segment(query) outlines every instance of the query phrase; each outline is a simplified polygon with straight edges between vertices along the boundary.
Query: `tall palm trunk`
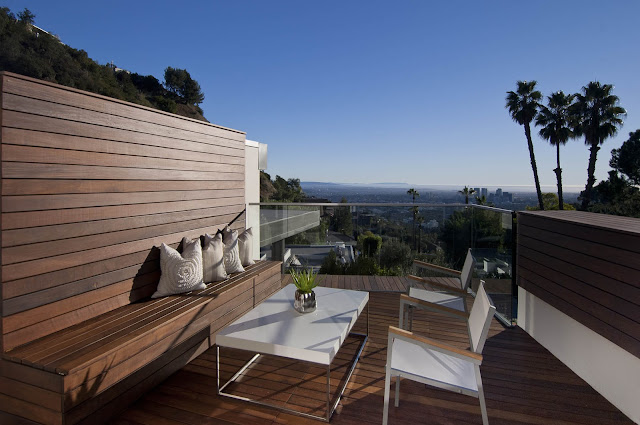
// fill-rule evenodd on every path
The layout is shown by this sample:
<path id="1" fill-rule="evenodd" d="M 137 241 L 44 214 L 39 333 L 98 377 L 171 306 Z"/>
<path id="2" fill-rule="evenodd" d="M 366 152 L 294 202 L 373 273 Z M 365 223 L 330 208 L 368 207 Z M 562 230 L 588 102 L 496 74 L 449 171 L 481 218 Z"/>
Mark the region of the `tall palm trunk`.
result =
<path id="1" fill-rule="evenodd" d="M 588 177 L 582 202 L 582 209 L 586 210 L 591 200 L 592 190 L 596 180 L 595 177 L 595 167 L 597 158 L 597 154 L 600 149 L 596 140 L 596 143 L 592 144 L 590 148 L 590 153 L 588 169 Z"/>
<path id="2" fill-rule="evenodd" d="M 559 210 L 563 210 L 563 202 L 562 181 L 561 176 L 562 170 L 560 166 L 560 143 L 559 143 L 555 146 L 557 146 L 557 168 L 553 171 L 556 173 L 557 179 L 558 190 L 559 206 Z"/>
<path id="3" fill-rule="evenodd" d="M 416 214 L 414 209 L 413 214 L 414 216 L 413 221 L 413 225 L 412 229 L 413 233 L 413 241 L 412 239 L 414 250 L 416 249 L 416 229 L 415 220 L 416 222 L 415 216 Z"/>
<path id="4" fill-rule="evenodd" d="M 524 125 L 525 129 L 525 134 L 527 139 L 531 162 L 534 178 L 539 205 L 540 210 L 544 210 L 543 200 L 538 176 L 537 166 L 535 158 L 532 140 L 531 135 L 530 125 L 527 121 Z"/>

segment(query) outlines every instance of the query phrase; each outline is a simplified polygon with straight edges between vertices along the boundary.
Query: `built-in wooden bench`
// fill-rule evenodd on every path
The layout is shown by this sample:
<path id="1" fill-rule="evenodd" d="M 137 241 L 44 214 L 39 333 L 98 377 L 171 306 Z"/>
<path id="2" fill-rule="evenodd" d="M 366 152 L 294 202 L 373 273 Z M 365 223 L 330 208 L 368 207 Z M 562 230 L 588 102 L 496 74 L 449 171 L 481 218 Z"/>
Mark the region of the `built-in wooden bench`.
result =
<path id="1" fill-rule="evenodd" d="M 216 332 L 225 325 L 253 307 L 281 287 L 280 262 L 263 261 L 248 267 L 245 272 L 233 275 L 228 280 L 211 284 L 204 290 L 157 299 L 148 299 L 121 307 L 52 334 L 43 337 L 4 353 L 2 384 L 13 390 L 15 400 L 5 400 L 4 410 L 47 424 L 97 423 L 112 415 L 214 344 Z M 30 412 L 20 411 L 26 407 Z"/>
<path id="2" fill-rule="evenodd" d="M 212 345 L 212 335 L 280 287 L 280 263 L 260 262 L 241 273 L 199 292 L 153 300 L 148 299 L 156 289 L 160 275 L 158 247 L 162 242 L 176 248 L 184 236 L 193 239 L 224 228 L 228 223 L 241 233 L 245 227 L 245 133 L 238 131 L 10 73 L 0 72 L 0 137 L 1 145 L 0 260 L 1 266 L 0 339 L 0 423 L 87 424 L 102 423 Z"/>

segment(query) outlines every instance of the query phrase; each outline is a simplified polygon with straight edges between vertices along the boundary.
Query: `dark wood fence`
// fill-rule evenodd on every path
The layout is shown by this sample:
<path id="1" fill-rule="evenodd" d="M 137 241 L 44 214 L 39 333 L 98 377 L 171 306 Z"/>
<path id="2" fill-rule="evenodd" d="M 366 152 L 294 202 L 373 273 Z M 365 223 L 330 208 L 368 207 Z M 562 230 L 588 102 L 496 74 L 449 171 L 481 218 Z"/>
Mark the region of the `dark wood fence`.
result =
<path id="1" fill-rule="evenodd" d="M 640 358 L 640 219 L 572 211 L 549 211 L 545 212 L 518 212 L 518 245 L 517 249 L 518 285 L 634 355 Z"/>
<path id="2" fill-rule="evenodd" d="M 2 236 L 0 256 L 2 264 L 1 348 L 4 352 L 15 347 L 150 295 L 155 289 L 159 275 L 157 246 L 164 242 L 175 247 L 183 236 L 197 237 L 206 232 L 213 232 L 232 220 L 244 207 L 244 133 L 9 73 L 1 73 Z M 235 222 L 236 229 L 245 226 L 242 218 Z"/>

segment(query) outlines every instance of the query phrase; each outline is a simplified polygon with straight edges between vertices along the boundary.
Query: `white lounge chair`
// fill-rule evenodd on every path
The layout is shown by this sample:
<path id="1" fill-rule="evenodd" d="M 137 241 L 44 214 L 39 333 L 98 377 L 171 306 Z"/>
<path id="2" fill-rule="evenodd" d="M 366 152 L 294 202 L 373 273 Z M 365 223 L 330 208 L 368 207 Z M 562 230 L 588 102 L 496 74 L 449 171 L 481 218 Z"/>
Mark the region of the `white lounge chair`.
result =
<path id="1" fill-rule="evenodd" d="M 474 260 L 469 249 L 461 272 L 451 269 L 416 260 L 414 262 L 414 268 L 426 268 L 456 277 L 458 286 L 449 286 L 426 278 L 410 275 L 409 278 L 432 289 L 426 289 L 410 285 L 408 289 L 408 297 L 402 295 L 400 310 L 399 327 L 412 330 L 412 307 L 434 310 L 455 317 L 460 317 L 460 312 L 467 312 L 466 298 L 472 279 Z M 408 320 L 408 327 L 403 324 L 403 320 Z"/>
<path id="2" fill-rule="evenodd" d="M 482 352 L 495 309 L 485 291 L 482 280 L 468 318 L 468 330 L 471 350 L 463 350 L 413 333 L 393 326 L 389 327 L 384 398 L 383 425 L 387 425 L 391 379 L 396 376 L 395 407 L 399 407 L 400 377 L 463 394 L 478 397 L 480 404 L 483 424 L 488 425 L 488 420 L 479 365 L 482 363 Z"/>

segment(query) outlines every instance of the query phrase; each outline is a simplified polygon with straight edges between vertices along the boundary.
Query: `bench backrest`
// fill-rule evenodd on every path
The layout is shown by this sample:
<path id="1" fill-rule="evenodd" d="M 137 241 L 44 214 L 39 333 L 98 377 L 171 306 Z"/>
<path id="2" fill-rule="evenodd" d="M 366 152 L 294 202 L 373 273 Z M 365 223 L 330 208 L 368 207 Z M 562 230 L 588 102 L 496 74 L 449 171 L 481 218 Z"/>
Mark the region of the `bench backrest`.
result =
<path id="1" fill-rule="evenodd" d="M 245 207 L 245 133 L 10 73 L 0 73 L 2 165 L 2 224 L 0 257 L 2 264 L 1 334 L 0 351 L 5 351 L 148 296 L 155 290 L 159 275 L 158 246 L 163 242 L 176 247 L 184 235 L 195 238 L 206 232 L 212 233 L 232 220 Z M 232 227 L 243 229 L 245 220 L 241 216 Z"/>

